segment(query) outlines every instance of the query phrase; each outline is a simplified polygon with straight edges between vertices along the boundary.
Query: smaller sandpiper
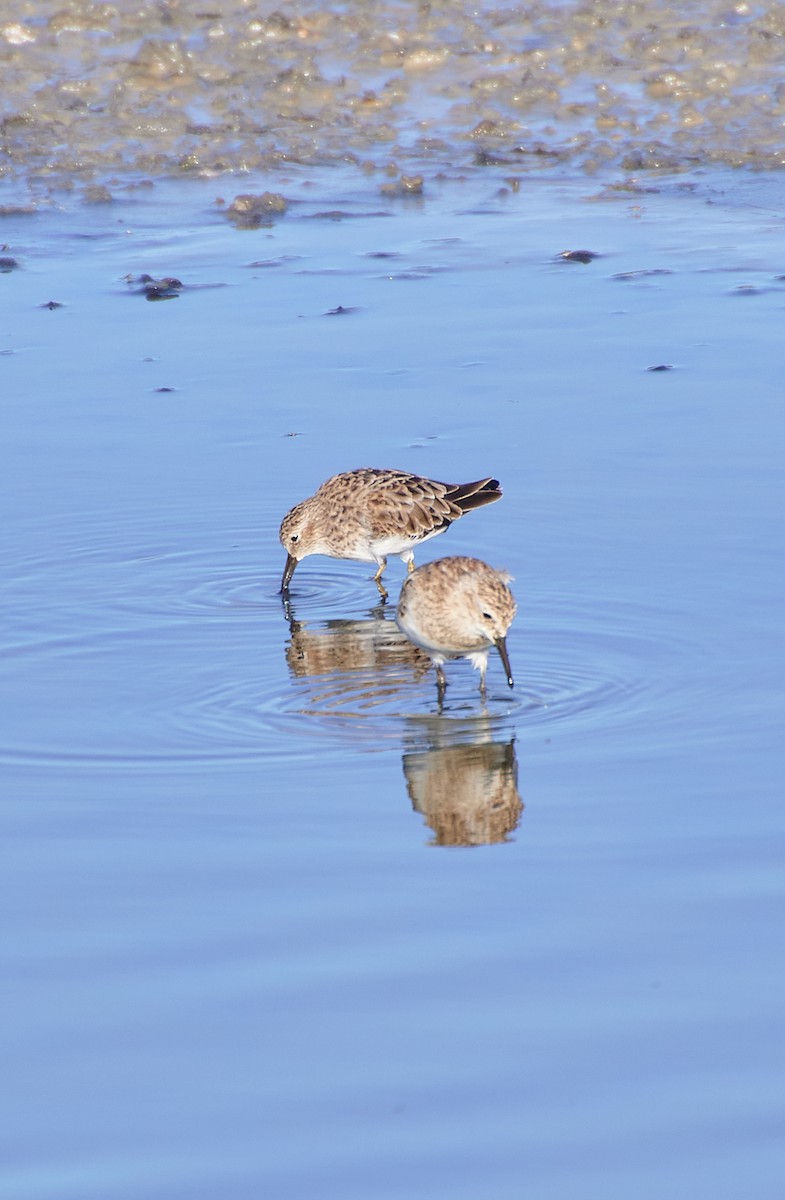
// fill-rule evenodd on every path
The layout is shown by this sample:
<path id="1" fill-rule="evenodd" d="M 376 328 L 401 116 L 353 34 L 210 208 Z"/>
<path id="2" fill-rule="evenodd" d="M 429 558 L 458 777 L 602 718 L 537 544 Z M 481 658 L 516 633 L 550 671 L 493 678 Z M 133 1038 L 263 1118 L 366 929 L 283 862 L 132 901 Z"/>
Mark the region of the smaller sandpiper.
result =
<path id="1" fill-rule="evenodd" d="M 503 663 L 509 687 L 514 687 L 505 638 L 516 612 L 516 602 L 507 584 L 511 577 L 476 558 L 456 556 L 443 558 L 423 565 L 408 576 L 402 587 L 396 617 L 399 628 L 413 642 L 427 653 L 436 667 L 438 694 L 442 699 L 447 683 L 442 664 L 448 659 L 467 658 L 480 673 L 480 691 L 484 695 L 489 652 L 495 646 Z"/>
<path id="2" fill-rule="evenodd" d="M 491 476 L 466 484 L 448 484 L 399 470 L 362 468 L 333 476 L 320 486 L 314 495 L 293 507 L 284 518 L 280 528 L 280 541 L 287 554 L 280 592 L 286 593 L 298 562 L 307 556 L 320 554 L 335 558 L 376 563 L 378 570 L 373 578 L 383 599 L 388 594 L 381 581 L 388 555 L 396 554 L 413 570 L 414 547 L 443 532 L 465 513 L 498 500 L 503 495 L 498 481 Z"/>

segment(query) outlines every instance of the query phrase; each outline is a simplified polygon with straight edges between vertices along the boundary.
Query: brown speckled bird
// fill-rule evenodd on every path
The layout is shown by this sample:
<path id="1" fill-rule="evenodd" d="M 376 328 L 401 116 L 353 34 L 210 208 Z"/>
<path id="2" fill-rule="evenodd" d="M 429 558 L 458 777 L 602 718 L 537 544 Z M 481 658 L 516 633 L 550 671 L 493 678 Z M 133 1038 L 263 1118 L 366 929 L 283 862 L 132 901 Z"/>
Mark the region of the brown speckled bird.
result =
<path id="1" fill-rule="evenodd" d="M 378 568 L 374 578 L 381 596 L 386 597 L 387 593 L 381 581 L 388 555 L 397 554 L 413 570 L 414 547 L 441 533 L 465 513 L 498 500 L 502 494 L 498 480 L 488 477 L 470 483 L 455 485 L 431 480 L 408 472 L 388 469 L 363 468 L 331 476 L 314 494 L 291 509 L 281 524 L 279 540 L 288 553 L 280 591 L 286 592 L 298 562 L 309 555 L 320 554 L 335 558 L 376 563 Z"/>
<path id="2" fill-rule="evenodd" d="M 476 558 L 456 556 L 443 558 L 426 564 L 409 575 L 402 586 L 396 618 L 399 628 L 415 644 L 427 653 L 436 667 L 438 692 L 441 699 L 447 684 L 442 664 L 448 659 L 467 658 L 480 673 L 480 691 L 485 694 L 485 679 L 490 648 L 497 647 L 510 688 L 514 685 L 506 644 L 506 635 L 516 613 L 516 602 L 507 584 L 511 578 L 507 573 L 498 571 Z"/>

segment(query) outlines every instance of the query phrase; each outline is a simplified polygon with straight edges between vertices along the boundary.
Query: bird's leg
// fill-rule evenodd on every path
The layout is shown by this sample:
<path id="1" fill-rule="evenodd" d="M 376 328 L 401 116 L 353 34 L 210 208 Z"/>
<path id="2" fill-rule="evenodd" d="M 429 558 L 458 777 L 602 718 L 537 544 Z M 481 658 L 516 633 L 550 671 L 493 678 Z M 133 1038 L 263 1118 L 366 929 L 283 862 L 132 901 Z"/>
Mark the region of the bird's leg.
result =
<path id="1" fill-rule="evenodd" d="M 441 665 L 436 665 L 437 689 L 440 704 L 442 702 L 447 685 L 447 681 L 446 676 Z"/>
<path id="2" fill-rule="evenodd" d="M 387 564 L 386 558 L 382 558 L 379 564 L 377 572 L 373 577 L 380 594 L 385 601 L 388 597 L 388 593 L 384 587 L 381 578 Z"/>
<path id="3" fill-rule="evenodd" d="M 407 567 L 407 571 L 409 575 L 415 570 L 415 566 L 413 556 L 408 560 Z"/>

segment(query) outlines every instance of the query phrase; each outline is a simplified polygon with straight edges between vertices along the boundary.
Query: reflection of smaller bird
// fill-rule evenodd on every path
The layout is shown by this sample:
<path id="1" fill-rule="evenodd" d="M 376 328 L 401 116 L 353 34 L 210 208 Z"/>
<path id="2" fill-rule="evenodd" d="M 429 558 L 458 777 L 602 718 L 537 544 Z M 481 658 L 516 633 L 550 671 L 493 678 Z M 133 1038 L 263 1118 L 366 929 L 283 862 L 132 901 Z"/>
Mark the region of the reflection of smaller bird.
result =
<path id="1" fill-rule="evenodd" d="M 409 794 L 414 809 L 422 814 L 435 833 L 434 844 L 445 846 L 468 846 L 503 842 L 517 826 L 523 807 L 517 785 L 517 764 L 513 743 L 491 742 L 444 747 L 404 754 L 403 767 Z"/>
<path id="2" fill-rule="evenodd" d="M 436 666 L 438 693 L 443 695 L 447 682 L 442 666 L 447 659 L 466 657 L 480 672 L 480 690 L 484 694 L 489 651 L 495 645 L 504 666 L 509 686 L 514 686 L 505 638 L 516 612 L 516 604 L 508 585 L 509 575 L 495 570 L 479 559 L 457 556 L 440 559 L 418 568 L 406 579 L 402 588 L 396 618 L 398 626 L 414 644 L 424 649 Z"/>
<path id="3" fill-rule="evenodd" d="M 471 483 L 455 485 L 435 481 L 403 471 L 371 468 L 362 468 L 330 477 L 314 494 L 291 509 L 281 524 L 280 541 L 288 553 L 280 590 L 285 593 L 299 561 L 315 553 L 335 558 L 376 563 L 378 568 L 374 577 L 381 596 L 388 596 L 380 580 L 389 554 L 399 555 L 412 571 L 415 546 L 441 533 L 465 513 L 498 500 L 502 495 L 498 480 L 489 477 Z"/>

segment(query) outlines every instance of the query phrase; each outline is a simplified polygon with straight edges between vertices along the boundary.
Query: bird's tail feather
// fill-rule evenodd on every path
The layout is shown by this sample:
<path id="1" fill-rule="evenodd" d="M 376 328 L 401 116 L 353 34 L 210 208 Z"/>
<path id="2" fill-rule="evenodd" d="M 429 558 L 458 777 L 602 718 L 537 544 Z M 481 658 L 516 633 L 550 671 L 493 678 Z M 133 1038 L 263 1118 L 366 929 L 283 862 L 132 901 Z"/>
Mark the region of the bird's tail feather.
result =
<path id="1" fill-rule="evenodd" d="M 499 480 L 492 478 L 487 478 L 481 480 L 454 486 L 449 491 L 446 498 L 459 507 L 464 513 L 494 502 L 503 495 Z"/>

